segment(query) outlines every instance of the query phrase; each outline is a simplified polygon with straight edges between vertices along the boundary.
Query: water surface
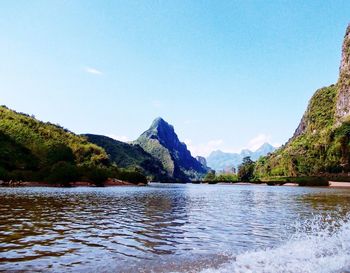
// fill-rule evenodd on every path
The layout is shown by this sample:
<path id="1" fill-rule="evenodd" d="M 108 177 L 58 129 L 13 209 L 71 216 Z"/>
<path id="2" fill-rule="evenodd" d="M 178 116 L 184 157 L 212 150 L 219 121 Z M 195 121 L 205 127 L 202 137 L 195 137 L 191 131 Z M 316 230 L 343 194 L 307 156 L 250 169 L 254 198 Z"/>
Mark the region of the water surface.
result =
<path id="1" fill-rule="evenodd" d="M 9 270 L 71 272 L 254 272 L 344 272 L 350 264 L 350 228 L 347 222 L 350 208 L 350 191 L 342 189 L 287 187 L 212 185 L 155 185 L 148 187 L 70 188 L 0 188 L 0 270 Z"/>

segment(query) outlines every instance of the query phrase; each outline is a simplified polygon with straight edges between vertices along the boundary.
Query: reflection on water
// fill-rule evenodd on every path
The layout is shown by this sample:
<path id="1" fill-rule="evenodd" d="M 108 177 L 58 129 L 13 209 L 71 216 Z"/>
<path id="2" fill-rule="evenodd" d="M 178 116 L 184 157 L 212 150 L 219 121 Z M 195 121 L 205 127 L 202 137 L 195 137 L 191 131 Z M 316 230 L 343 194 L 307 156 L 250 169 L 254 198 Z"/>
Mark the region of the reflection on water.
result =
<path id="1" fill-rule="evenodd" d="M 0 270 L 86 271 L 139 272 L 166 272 L 173 270 L 184 272 L 197 272 L 208 267 L 215 268 L 228 261 L 232 256 L 257 249 L 280 246 L 295 231 L 296 223 L 300 223 L 317 215 L 329 215 L 331 219 L 344 217 L 349 211 L 350 191 L 345 190 L 284 187 L 201 185 L 156 185 L 151 187 L 77 188 L 70 189 L 50 188 L 2 188 L 0 192 Z"/>

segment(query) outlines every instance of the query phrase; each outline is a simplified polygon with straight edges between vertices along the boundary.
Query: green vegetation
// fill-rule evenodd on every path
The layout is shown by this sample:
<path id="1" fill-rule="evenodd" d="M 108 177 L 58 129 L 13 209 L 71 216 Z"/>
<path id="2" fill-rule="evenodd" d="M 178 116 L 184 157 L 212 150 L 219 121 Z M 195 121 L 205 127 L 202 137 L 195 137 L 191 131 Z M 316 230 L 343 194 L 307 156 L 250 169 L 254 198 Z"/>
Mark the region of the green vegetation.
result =
<path id="1" fill-rule="evenodd" d="M 218 174 L 218 175 L 213 171 L 209 171 L 203 180 L 206 182 L 210 183 L 227 182 L 232 183 L 240 181 L 249 182 L 251 182 L 256 181 L 254 172 L 255 168 L 255 162 L 251 160 L 252 159 L 248 156 L 243 158 L 243 162 L 242 163 L 238 168 L 238 173 L 236 174 L 226 173 Z"/>
<path id="2" fill-rule="evenodd" d="M 120 173 L 117 177 L 122 180 L 127 181 L 129 182 L 138 184 L 139 183 L 147 183 L 147 180 L 145 176 L 139 172 L 135 171 L 122 171 L 124 172 L 120 172 Z"/>
<path id="3" fill-rule="evenodd" d="M 69 182 L 77 181 L 79 178 L 78 170 L 76 166 L 72 163 L 67 162 L 63 161 L 62 161 L 55 163 L 51 168 L 48 173 L 49 174 L 47 178 L 48 181 L 54 184 L 60 184 L 63 186 L 69 186 Z"/>
<path id="4" fill-rule="evenodd" d="M 153 122 L 150 128 L 141 135 L 134 143 L 139 145 L 147 152 L 160 161 L 168 176 L 173 178 L 173 181 L 180 182 L 190 182 L 190 180 L 200 180 L 207 172 L 207 168 L 194 158 L 188 150 L 185 144 L 179 141 L 178 137 L 175 132 L 173 126 L 169 124 L 161 118 L 157 118 Z"/>
<path id="5" fill-rule="evenodd" d="M 269 156 L 261 158 L 257 161 L 254 174 L 263 180 L 271 180 L 271 177 L 298 177 L 317 176 L 330 177 L 350 170 L 350 159 L 349 155 L 350 135 L 350 121 L 345 121 L 340 125 L 335 125 L 335 119 L 334 121 L 337 90 L 337 86 L 333 85 L 318 90 L 311 99 L 308 107 L 301 122 L 302 131 L 294 136 L 287 144 Z"/>
<path id="6" fill-rule="evenodd" d="M 216 180 L 216 176 L 215 171 L 210 171 L 204 178 L 203 180 L 207 182 L 211 181 L 215 181 Z"/>
<path id="7" fill-rule="evenodd" d="M 146 152 L 138 145 L 130 144 L 115 140 L 111 138 L 104 136 L 88 134 L 84 136 L 91 142 L 105 149 L 112 163 L 116 164 L 116 167 L 125 169 L 127 177 L 129 177 L 127 181 L 133 180 L 137 180 L 137 174 L 142 173 L 147 175 L 148 180 L 153 181 L 168 181 L 171 179 L 168 175 L 161 162 L 150 154 Z M 135 178 L 131 178 L 128 174 L 134 170 Z M 143 182 L 139 180 L 138 182 Z M 119 178 L 123 180 L 125 179 Z"/>
<path id="8" fill-rule="evenodd" d="M 67 149 L 71 149 L 76 163 L 80 165 L 104 165 L 108 163 L 108 157 L 106 153 L 102 148 L 87 141 L 84 137 L 76 135 L 60 126 L 52 124 L 48 122 L 46 123 L 36 120 L 35 118 L 25 114 L 15 112 L 3 106 L 0 109 L 0 131 L 8 137 L 15 143 L 16 143 L 30 151 L 31 154 L 39 159 L 38 165 L 40 166 L 45 165 L 48 156 L 52 157 L 61 156 L 60 153 L 67 153 Z"/>
<path id="9" fill-rule="evenodd" d="M 248 156 L 249 157 L 244 157 L 243 160 L 242 164 L 238 167 L 238 178 L 241 182 L 242 181 L 248 182 L 253 180 L 254 178 L 254 174 L 255 162 L 251 160 L 252 159 Z"/>
<path id="10" fill-rule="evenodd" d="M 166 171 L 169 176 L 174 176 L 175 170 L 175 166 L 173 161 L 171 155 L 167 149 L 163 146 L 160 143 L 157 139 L 148 139 L 141 137 L 140 137 L 137 144 L 142 145 L 142 148 L 154 157 L 158 159 L 161 163 L 163 167 Z"/>
<path id="11" fill-rule="evenodd" d="M 350 181 L 350 118 L 349 113 L 350 91 L 350 26 L 348 26 L 343 43 L 339 77 L 337 84 L 317 90 L 311 99 L 302 120 L 293 137 L 289 140 L 287 144 L 274 153 L 264 158 L 262 158 L 256 163 L 255 173 L 261 180 L 265 180 L 289 178 L 295 180 L 299 180 L 299 185 L 326 184 L 328 180 L 345 181 Z"/>
<path id="12" fill-rule="evenodd" d="M 283 185 L 287 183 L 292 183 L 297 184 L 300 186 L 329 186 L 329 184 L 328 177 L 310 176 L 303 176 L 299 177 L 270 177 L 268 181 L 259 181 L 262 183 L 266 183 L 269 185 Z"/>
<path id="13" fill-rule="evenodd" d="M 58 125 L 42 122 L 37 120 L 33 117 L 22 113 L 18 113 L 4 106 L 0 106 L 0 180 L 28 181 L 49 182 L 66 186 L 71 182 L 79 180 L 92 182 L 99 186 L 109 177 L 119 178 L 120 177 L 130 178 L 131 182 L 135 182 L 136 178 L 141 180 L 137 182 L 144 182 L 145 178 L 141 173 L 129 171 L 127 172 L 120 170 L 110 162 L 108 155 L 103 148 L 89 142 L 85 137 L 77 135 Z"/>
<path id="14" fill-rule="evenodd" d="M 217 183 L 222 182 L 231 183 L 238 182 L 238 177 L 236 174 L 224 173 L 216 175 L 215 172 L 216 171 L 210 171 L 204 178 L 203 180 L 206 182 L 211 183 Z"/>

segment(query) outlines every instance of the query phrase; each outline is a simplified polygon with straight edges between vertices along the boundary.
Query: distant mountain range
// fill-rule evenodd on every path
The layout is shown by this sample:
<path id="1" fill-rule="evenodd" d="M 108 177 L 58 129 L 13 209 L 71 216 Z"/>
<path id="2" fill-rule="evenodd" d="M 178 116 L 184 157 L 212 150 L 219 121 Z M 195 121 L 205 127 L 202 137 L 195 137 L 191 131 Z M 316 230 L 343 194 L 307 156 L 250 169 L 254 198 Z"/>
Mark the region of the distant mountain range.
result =
<path id="1" fill-rule="evenodd" d="M 241 164 L 244 157 L 250 156 L 252 160 L 258 160 L 261 156 L 265 156 L 270 153 L 276 150 L 277 148 L 268 143 L 264 143 L 263 145 L 254 152 L 247 149 L 242 150 L 240 153 L 226 153 L 220 150 L 215 151 L 210 154 L 207 158 L 207 165 L 214 170 L 219 171 L 225 170 L 233 167 L 237 168 L 237 166 Z"/>

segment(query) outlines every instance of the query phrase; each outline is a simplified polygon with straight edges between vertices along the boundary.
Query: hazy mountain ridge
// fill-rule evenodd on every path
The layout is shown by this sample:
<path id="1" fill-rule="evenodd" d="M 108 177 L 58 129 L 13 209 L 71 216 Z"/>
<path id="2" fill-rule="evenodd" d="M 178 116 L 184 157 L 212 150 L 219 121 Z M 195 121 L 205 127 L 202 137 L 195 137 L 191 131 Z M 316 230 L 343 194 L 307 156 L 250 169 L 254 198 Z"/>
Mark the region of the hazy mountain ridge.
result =
<path id="1" fill-rule="evenodd" d="M 243 157 L 250 156 L 252 160 L 256 160 L 263 156 L 276 150 L 277 149 L 268 143 L 265 143 L 254 152 L 247 149 L 242 150 L 240 153 L 227 153 L 220 150 L 215 151 L 210 154 L 207 158 L 207 165 L 211 168 L 217 171 L 226 170 L 224 169 L 235 167 L 235 168 L 242 163 Z"/>

